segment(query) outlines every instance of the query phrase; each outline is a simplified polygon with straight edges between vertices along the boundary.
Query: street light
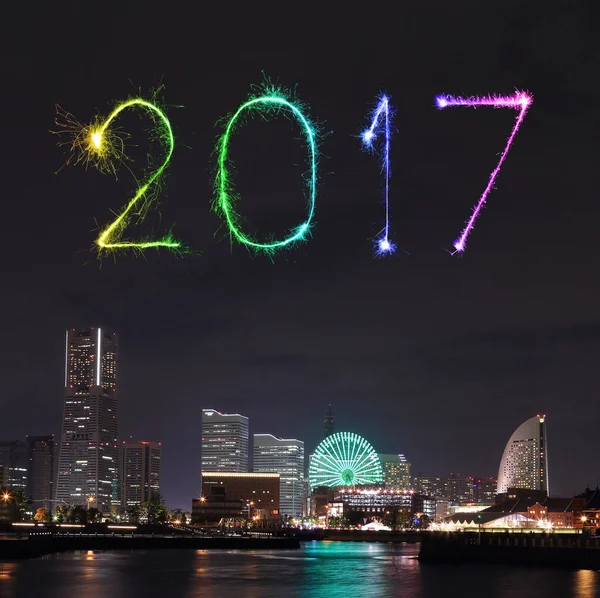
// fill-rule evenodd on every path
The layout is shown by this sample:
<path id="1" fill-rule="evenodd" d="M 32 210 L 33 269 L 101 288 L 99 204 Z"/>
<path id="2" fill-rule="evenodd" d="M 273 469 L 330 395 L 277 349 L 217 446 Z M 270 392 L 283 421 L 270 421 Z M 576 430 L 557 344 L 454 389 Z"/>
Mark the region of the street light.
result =
<path id="1" fill-rule="evenodd" d="M 93 496 L 88 496 L 87 499 L 87 510 L 89 511 L 91 503 L 95 500 Z"/>
<path id="2" fill-rule="evenodd" d="M 10 500 L 11 496 L 8 492 L 4 492 L 2 496 L 2 498 L 4 502 L 8 502 Z"/>

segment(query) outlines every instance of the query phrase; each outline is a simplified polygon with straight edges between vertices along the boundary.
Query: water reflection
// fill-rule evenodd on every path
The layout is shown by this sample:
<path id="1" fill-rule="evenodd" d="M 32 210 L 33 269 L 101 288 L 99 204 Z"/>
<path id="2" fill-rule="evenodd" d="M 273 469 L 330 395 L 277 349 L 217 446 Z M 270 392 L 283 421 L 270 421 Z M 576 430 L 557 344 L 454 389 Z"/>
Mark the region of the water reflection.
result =
<path id="1" fill-rule="evenodd" d="M 372 543 L 312 542 L 295 551 L 168 550 L 160 551 L 87 552 L 55 555 L 49 558 L 0 565 L 0 598 L 26 598 L 42 595 L 48 598 L 79 595 L 89 598 L 226 598 L 385 598 L 389 596 L 412 598 L 435 598 L 455 596 L 468 598 L 600 598 L 600 574 L 589 571 L 572 572 L 559 570 L 494 566 L 423 566 L 416 560 L 418 546 Z"/>
<path id="2" fill-rule="evenodd" d="M 600 586 L 599 579 L 600 575 L 597 571 L 584 570 L 580 570 L 575 573 L 574 588 L 574 598 L 595 598 L 600 595 Z"/>
<path id="3" fill-rule="evenodd" d="M 5 598 L 14 598 L 16 595 L 16 575 L 19 565 L 16 563 L 4 563 L 0 562 L 0 597 Z"/>

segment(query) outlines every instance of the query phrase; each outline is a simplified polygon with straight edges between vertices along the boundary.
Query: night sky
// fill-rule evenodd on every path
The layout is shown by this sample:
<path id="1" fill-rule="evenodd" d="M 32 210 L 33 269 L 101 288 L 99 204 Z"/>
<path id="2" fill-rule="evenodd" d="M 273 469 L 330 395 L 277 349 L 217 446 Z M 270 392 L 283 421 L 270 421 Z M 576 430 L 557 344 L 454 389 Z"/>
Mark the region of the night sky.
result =
<path id="1" fill-rule="evenodd" d="M 597 11 L 590 2 L 501 2 L 372 3 L 361 10 L 287 3 L 274 6 L 251 2 L 242 11 L 229 4 L 148 3 L 99 4 L 85 8 L 64 2 L 6 7 L 1 41 L 3 241 L 1 312 L 3 316 L 0 409 L 0 439 L 12 440 L 30 434 L 61 433 L 65 328 L 83 326 L 113 327 L 120 335 L 120 436 L 163 441 L 163 491 L 169 505 L 188 508 L 199 489 L 201 408 L 248 414 L 252 432 L 304 439 L 307 456 L 321 438 L 323 414 L 331 402 L 338 429 L 363 434 L 379 452 L 404 452 L 416 473 L 495 476 L 505 442 L 523 419 L 547 413 L 551 494 L 570 495 L 598 482 L 597 456 L 600 448 L 597 366 L 600 355 L 600 294 L 597 179 L 600 86 Z M 210 211 L 218 121 L 239 106 L 265 75 L 298 93 L 322 128 L 319 194 L 312 240 L 269 259 L 231 244 L 218 216 Z M 130 173 L 121 169 L 118 179 L 79 166 L 60 169 L 66 158 L 53 131 L 56 102 L 85 122 L 110 111 L 114 102 L 161 85 L 177 143 L 160 204 L 134 234 L 173 232 L 198 252 L 189 258 L 150 250 L 142 258 L 126 253 L 99 261 L 91 247 L 99 229 L 123 206 L 134 185 Z M 235 138 L 231 147 L 247 230 L 265 238 L 299 224 L 305 213 L 302 177 L 307 165 L 298 127 L 282 117 L 269 123 L 254 119 Z M 435 95 L 512 94 L 516 88 L 530 91 L 535 99 L 462 257 L 447 253 L 482 191 L 515 120 L 514 110 L 434 108 Z M 391 189 L 392 239 L 406 249 L 384 260 L 373 257 L 373 240 L 382 226 L 382 178 L 376 157 L 361 150 L 360 136 L 379 93 L 385 90 L 395 108 Z M 133 114 L 121 120 L 141 154 L 151 150 L 142 119 Z M 135 161 L 131 169 L 141 174 L 144 162 Z"/>

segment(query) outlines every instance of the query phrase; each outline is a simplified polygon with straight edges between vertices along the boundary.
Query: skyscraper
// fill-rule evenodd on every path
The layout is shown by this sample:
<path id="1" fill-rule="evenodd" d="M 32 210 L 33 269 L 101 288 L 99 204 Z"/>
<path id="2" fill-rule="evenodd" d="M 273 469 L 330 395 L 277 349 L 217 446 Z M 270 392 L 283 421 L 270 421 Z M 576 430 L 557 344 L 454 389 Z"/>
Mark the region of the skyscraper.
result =
<path id="1" fill-rule="evenodd" d="M 398 454 L 379 454 L 379 458 L 381 462 L 384 483 L 386 487 L 390 489 L 402 491 L 410 489 L 410 464 L 406 459 L 404 455 Z"/>
<path id="2" fill-rule="evenodd" d="M 202 409 L 202 443 L 201 472 L 220 472 L 247 473 L 249 458 L 248 448 L 249 436 L 249 419 L 241 414 L 224 414 L 212 409 Z"/>
<path id="3" fill-rule="evenodd" d="M 63 421 L 56 493 L 56 502 L 74 505 L 89 504 L 107 513 L 111 505 L 119 503 L 119 464 L 117 382 L 118 338 L 116 334 L 100 328 L 83 329 L 71 329 L 66 332 L 65 363 L 65 388 Z"/>
<path id="4" fill-rule="evenodd" d="M 334 415 L 331 408 L 329 404 L 327 413 L 325 414 L 324 423 L 324 437 L 331 436 L 334 432 Z"/>
<path id="5" fill-rule="evenodd" d="M 280 477 L 280 514 L 295 517 L 301 517 L 303 510 L 304 482 L 304 442 L 293 439 L 284 439 L 268 434 L 254 434 L 254 447 L 253 460 L 255 473 L 278 473 Z"/>
<path id="6" fill-rule="evenodd" d="M 161 443 L 157 442 L 127 440 L 122 443 L 122 504 L 125 509 L 160 497 L 161 469 Z"/>
<path id="7" fill-rule="evenodd" d="M 497 490 L 498 494 L 504 494 L 510 488 L 518 488 L 541 491 L 547 493 L 549 492 L 547 443 L 545 415 L 538 415 L 527 420 L 519 426 L 510 438 L 504 450 L 499 469 Z"/>
<path id="8" fill-rule="evenodd" d="M 28 454 L 28 478 L 27 493 L 32 503 L 32 510 L 34 514 L 38 508 L 44 508 L 49 512 L 53 510 L 53 505 L 52 501 L 54 494 L 54 489 L 56 478 L 55 439 L 53 434 L 46 436 L 27 436 Z"/>
<path id="9" fill-rule="evenodd" d="M 14 490 L 22 490 L 25 494 L 27 490 L 28 468 L 27 443 L 17 440 L 11 441 L 0 442 L 0 486 Z"/>

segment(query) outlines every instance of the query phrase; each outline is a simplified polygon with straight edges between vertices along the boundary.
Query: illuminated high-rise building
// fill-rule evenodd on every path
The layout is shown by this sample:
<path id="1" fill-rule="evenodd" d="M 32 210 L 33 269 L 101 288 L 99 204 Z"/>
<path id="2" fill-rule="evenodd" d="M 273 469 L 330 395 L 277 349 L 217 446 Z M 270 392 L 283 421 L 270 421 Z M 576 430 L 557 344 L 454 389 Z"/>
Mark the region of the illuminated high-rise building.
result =
<path id="1" fill-rule="evenodd" d="M 56 480 L 56 462 L 55 439 L 53 434 L 46 436 L 27 436 L 28 454 L 28 478 L 27 493 L 32 503 L 32 510 L 34 514 L 38 508 L 44 508 L 49 512 L 55 509 L 52 502 Z"/>
<path id="2" fill-rule="evenodd" d="M 118 416 L 117 385 L 118 338 L 116 334 L 102 328 L 68 329 L 65 340 L 64 409 L 56 492 L 56 502 L 74 505 L 90 505 L 106 513 L 111 506 L 120 502 L 119 479 Z"/>
<path id="3" fill-rule="evenodd" d="M 127 440 L 122 442 L 122 465 L 121 469 L 122 475 L 122 505 L 125 510 L 141 503 L 160 498 L 161 470 L 161 443 L 157 442 Z"/>
<path id="4" fill-rule="evenodd" d="M 401 491 L 407 491 L 411 488 L 410 468 L 410 464 L 406 459 L 404 455 L 398 454 L 379 454 L 379 458 L 381 462 L 384 486 L 389 489 Z"/>
<path id="5" fill-rule="evenodd" d="M 249 441 L 249 419 L 241 414 L 224 414 L 212 409 L 202 409 L 202 439 L 201 472 L 217 472 L 248 473 L 249 461 L 248 445 Z"/>
<path id="6" fill-rule="evenodd" d="M 301 517 L 303 512 L 304 480 L 304 442 L 293 439 L 284 439 L 268 434 L 254 434 L 253 469 L 255 473 L 275 473 L 280 475 L 280 514 L 295 517 Z"/>
<path id="7" fill-rule="evenodd" d="M 26 494 L 28 481 L 28 462 L 27 445 L 24 441 L 4 441 L 0 442 L 0 487 L 18 491 L 22 491 Z"/>
<path id="8" fill-rule="evenodd" d="M 519 426 L 510 438 L 504 450 L 499 469 L 498 477 L 497 494 L 505 494 L 509 488 L 517 488 L 540 491 L 548 494 L 549 490 L 548 477 L 548 459 L 547 450 L 546 419 L 545 415 L 538 415 L 527 420 Z"/>

